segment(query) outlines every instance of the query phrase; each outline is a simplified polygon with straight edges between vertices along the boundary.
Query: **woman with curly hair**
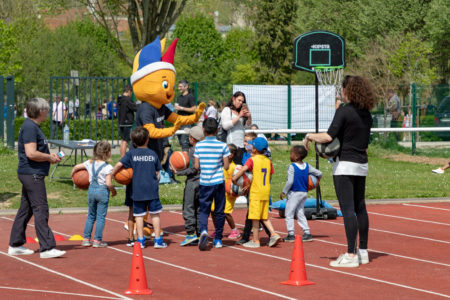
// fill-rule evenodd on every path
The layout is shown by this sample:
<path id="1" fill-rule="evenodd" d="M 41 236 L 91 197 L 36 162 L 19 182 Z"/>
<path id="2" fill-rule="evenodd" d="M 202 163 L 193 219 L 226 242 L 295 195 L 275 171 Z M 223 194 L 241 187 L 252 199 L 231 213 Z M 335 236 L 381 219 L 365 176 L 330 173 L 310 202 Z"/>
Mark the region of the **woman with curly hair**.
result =
<path id="1" fill-rule="evenodd" d="M 341 147 L 339 153 L 334 159 L 333 170 L 333 179 L 336 193 L 343 216 L 348 248 L 347 253 L 340 255 L 336 260 L 329 262 L 332 267 L 357 267 L 361 264 L 369 264 L 369 258 L 367 250 L 369 222 L 365 201 L 365 193 L 366 177 L 368 173 L 368 161 L 367 150 L 373 120 L 369 111 L 373 108 L 375 101 L 374 93 L 370 84 L 367 80 L 359 76 L 345 76 L 342 86 L 342 96 L 345 104 L 337 109 L 333 120 L 326 133 L 307 134 L 305 138 L 304 143 L 307 149 L 310 141 L 321 143 L 331 142 L 335 138 L 339 139 Z M 356 243 L 359 232 L 359 251 Z"/>

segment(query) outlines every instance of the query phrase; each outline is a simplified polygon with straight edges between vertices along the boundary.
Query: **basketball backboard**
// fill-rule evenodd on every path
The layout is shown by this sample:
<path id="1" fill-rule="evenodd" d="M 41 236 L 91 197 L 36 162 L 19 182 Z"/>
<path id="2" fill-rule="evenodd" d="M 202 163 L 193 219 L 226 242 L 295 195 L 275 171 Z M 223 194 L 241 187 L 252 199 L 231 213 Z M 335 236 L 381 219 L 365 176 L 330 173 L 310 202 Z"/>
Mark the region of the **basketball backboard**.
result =
<path id="1" fill-rule="evenodd" d="M 320 30 L 312 31 L 303 34 L 294 39 L 293 57 L 294 57 L 293 67 L 296 69 L 305 71 L 314 72 L 314 68 L 319 67 L 345 67 L 345 40 L 340 36 L 331 32 Z"/>

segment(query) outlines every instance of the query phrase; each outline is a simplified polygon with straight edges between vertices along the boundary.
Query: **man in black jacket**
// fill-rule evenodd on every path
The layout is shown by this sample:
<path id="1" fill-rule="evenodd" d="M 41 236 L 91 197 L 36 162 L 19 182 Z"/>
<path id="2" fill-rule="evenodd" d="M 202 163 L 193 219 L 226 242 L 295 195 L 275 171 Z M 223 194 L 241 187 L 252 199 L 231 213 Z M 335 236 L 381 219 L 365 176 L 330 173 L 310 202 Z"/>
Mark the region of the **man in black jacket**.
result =
<path id="1" fill-rule="evenodd" d="M 119 124 L 121 140 L 120 151 L 121 158 L 125 155 L 128 145 L 130 141 L 130 135 L 131 131 L 134 121 L 134 114 L 137 110 L 137 104 L 131 101 L 131 97 L 132 93 L 132 89 L 129 85 L 125 86 L 123 91 L 123 95 L 118 97 L 119 115 Z"/>

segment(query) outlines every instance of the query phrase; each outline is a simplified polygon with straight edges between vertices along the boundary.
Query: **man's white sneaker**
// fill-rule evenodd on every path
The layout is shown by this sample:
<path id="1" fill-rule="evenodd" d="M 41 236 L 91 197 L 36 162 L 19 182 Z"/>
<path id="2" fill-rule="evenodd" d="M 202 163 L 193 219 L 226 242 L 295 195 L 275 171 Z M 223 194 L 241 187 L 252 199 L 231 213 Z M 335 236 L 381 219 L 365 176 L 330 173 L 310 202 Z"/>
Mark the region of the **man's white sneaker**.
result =
<path id="1" fill-rule="evenodd" d="M 330 264 L 330 266 L 335 267 L 359 267 L 358 256 L 356 255 L 352 257 L 347 253 L 344 254 L 340 255 L 335 261 L 331 261 Z"/>
<path id="2" fill-rule="evenodd" d="M 29 255 L 34 254 L 34 251 L 30 249 L 25 248 L 24 246 L 14 247 L 9 246 L 8 253 L 10 255 Z"/>
<path id="3" fill-rule="evenodd" d="M 444 170 L 440 168 L 437 169 L 431 171 L 434 173 L 439 174 L 444 174 Z"/>
<path id="4" fill-rule="evenodd" d="M 40 258 L 54 258 L 59 257 L 65 254 L 66 252 L 67 251 L 58 250 L 54 248 L 53 249 L 45 251 L 40 253 Z"/>
<path id="5" fill-rule="evenodd" d="M 368 264 L 369 262 L 369 255 L 367 251 L 362 252 L 358 251 L 358 258 L 359 264 Z"/>

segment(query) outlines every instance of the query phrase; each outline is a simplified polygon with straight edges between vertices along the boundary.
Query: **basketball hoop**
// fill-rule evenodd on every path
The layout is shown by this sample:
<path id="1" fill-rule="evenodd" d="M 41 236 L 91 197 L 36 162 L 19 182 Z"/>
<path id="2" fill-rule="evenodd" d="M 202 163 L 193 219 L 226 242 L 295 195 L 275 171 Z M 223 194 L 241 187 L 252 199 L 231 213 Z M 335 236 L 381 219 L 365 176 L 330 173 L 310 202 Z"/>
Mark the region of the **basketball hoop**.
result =
<path id="1" fill-rule="evenodd" d="M 333 92 L 335 93 L 334 97 L 338 96 L 342 99 L 341 94 L 342 83 L 344 72 L 344 67 L 342 66 L 333 67 L 327 66 L 317 66 L 313 68 L 315 72 L 319 82 L 322 87 L 321 91 L 323 95 L 322 96 L 326 97 L 331 96 Z"/>

